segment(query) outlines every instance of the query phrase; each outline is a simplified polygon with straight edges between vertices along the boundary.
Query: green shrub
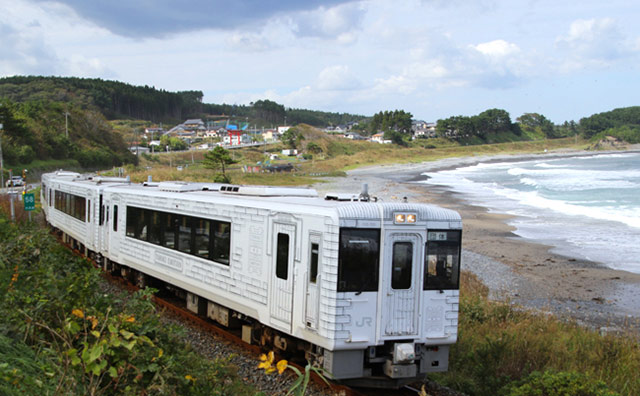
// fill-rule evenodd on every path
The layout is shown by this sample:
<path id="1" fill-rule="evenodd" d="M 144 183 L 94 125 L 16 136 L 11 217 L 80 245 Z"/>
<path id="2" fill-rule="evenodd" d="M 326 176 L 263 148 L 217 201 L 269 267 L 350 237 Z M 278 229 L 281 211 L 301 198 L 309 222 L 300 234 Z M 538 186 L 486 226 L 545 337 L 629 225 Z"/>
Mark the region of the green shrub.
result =
<path id="1" fill-rule="evenodd" d="M 69 250 L 63 247 L 44 229 L 40 229 L 32 224 L 24 224 L 19 227 L 9 222 L 0 213 L 0 340 L 0 395 L 28 394 L 101 395 L 131 394 L 162 395 L 215 395 L 254 394 L 253 390 L 244 385 L 236 375 L 234 367 L 224 360 L 212 361 L 207 360 L 182 341 L 180 328 L 162 323 L 151 298 L 152 290 L 116 295 L 102 293 L 100 272 L 85 260 L 73 256 Z"/>
<path id="2" fill-rule="evenodd" d="M 604 382 L 591 379 L 588 375 L 572 372 L 560 372 L 546 371 L 542 373 L 536 371 L 532 373 L 526 378 L 519 383 L 510 387 L 507 396 L 619 396 L 619 394 L 610 389 Z"/>

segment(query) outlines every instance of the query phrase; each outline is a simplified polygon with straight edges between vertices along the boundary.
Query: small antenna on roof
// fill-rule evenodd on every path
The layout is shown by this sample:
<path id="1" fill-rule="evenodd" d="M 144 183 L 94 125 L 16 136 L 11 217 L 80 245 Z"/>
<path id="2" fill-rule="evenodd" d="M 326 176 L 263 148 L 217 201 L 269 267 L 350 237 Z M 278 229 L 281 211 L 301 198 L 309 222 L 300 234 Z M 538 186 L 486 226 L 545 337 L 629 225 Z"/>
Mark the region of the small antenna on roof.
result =
<path id="1" fill-rule="evenodd" d="M 359 200 L 362 201 L 368 202 L 370 199 L 370 197 L 368 191 L 368 185 L 367 183 L 363 183 L 362 188 L 362 190 L 359 196 Z"/>

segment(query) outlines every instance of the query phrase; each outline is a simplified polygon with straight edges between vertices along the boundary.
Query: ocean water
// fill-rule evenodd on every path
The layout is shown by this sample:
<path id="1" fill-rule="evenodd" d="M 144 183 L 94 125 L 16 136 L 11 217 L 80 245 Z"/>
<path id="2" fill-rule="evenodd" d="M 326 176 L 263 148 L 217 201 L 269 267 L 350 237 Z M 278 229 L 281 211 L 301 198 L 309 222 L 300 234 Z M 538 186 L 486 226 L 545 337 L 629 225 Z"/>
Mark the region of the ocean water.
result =
<path id="1" fill-rule="evenodd" d="M 425 183 L 445 186 L 462 194 L 468 201 L 486 207 L 495 212 L 506 213 L 516 216 L 509 223 L 518 229 L 514 232 L 519 236 L 553 246 L 552 251 L 563 255 L 600 262 L 610 267 L 640 273 L 640 153 L 617 153 L 563 158 L 544 157 L 518 162 L 483 163 L 453 170 L 427 173 L 429 178 Z"/>

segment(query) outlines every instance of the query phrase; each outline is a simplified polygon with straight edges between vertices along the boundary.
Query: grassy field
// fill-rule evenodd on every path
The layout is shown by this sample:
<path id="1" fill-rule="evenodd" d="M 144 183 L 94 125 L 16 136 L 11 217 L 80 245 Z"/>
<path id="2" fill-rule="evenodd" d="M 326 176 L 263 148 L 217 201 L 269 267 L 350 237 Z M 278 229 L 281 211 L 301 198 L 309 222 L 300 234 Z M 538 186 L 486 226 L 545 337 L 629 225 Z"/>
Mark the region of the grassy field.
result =
<path id="1" fill-rule="evenodd" d="M 450 354 L 450 367 L 449 372 L 430 376 L 439 382 L 471 395 L 546 396 L 557 395 L 574 396 L 618 395 L 631 396 L 640 395 L 640 345 L 637 333 L 601 335 L 597 332 L 560 319 L 554 316 L 524 311 L 506 302 L 496 302 L 488 299 L 488 289 L 472 274 L 463 272 L 461 282 L 460 320 L 458 341 L 453 347 Z"/>

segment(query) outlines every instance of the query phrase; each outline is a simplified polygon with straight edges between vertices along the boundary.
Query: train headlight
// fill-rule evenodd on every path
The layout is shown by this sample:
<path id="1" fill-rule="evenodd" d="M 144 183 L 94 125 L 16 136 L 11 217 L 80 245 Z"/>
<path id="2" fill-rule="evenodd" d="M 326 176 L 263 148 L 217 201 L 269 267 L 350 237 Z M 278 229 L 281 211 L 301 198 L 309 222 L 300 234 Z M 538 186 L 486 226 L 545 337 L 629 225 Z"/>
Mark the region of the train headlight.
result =
<path id="1" fill-rule="evenodd" d="M 414 213 L 396 213 L 394 216 L 394 223 L 397 224 L 415 224 L 417 221 L 417 215 Z"/>

